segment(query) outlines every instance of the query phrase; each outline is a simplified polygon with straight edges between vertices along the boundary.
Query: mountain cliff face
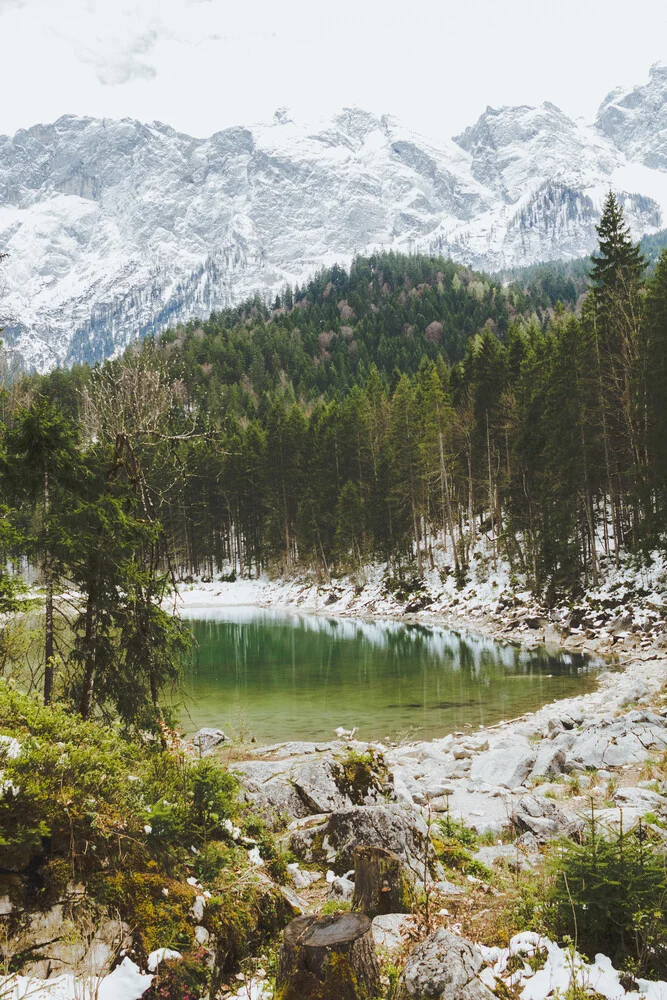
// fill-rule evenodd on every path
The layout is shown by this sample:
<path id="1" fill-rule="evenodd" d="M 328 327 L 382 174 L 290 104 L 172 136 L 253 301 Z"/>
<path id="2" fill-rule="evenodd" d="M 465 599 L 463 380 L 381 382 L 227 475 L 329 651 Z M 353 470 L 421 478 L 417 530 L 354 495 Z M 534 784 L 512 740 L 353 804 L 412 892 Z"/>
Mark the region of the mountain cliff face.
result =
<path id="1" fill-rule="evenodd" d="M 596 120 L 597 129 L 611 140 L 617 148 L 623 151 L 634 161 L 659 170 L 667 170 L 667 65 L 652 67 L 648 83 L 626 92 L 616 90 L 607 96 L 600 108 Z"/>
<path id="2" fill-rule="evenodd" d="M 347 109 L 316 130 L 294 122 L 283 108 L 268 125 L 226 129 L 202 141 L 160 124 L 68 117 L 0 138 L 0 249 L 10 254 L 0 270 L 0 319 L 5 339 L 30 367 L 41 369 L 78 360 L 96 360 L 118 351 L 136 337 L 231 304 L 261 290 L 264 294 L 301 280 L 319 268 L 377 248 L 439 252 L 478 268 L 495 269 L 590 252 L 601 201 L 610 185 L 619 191 L 636 235 L 667 226 L 667 69 L 653 68 L 648 85 L 607 97 L 593 126 L 573 121 L 555 106 L 490 109 L 453 141 L 434 144 L 386 116 L 379 118 L 358 109 Z"/>

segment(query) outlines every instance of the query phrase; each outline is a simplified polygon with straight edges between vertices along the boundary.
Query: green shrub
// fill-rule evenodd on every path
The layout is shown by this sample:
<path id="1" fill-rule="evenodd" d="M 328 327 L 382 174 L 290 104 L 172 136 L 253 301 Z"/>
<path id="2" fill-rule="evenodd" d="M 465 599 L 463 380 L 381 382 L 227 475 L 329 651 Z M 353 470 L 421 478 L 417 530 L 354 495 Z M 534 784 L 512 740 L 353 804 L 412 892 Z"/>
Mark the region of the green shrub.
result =
<path id="1" fill-rule="evenodd" d="M 150 862 L 145 872 L 129 871 L 119 871 L 103 876 L 98 876 L 91 887 L 99 900 L 112 911 L 117 911 L 133 930 L 134 946 L 140 958 L 144 960 L 151 951 L 163 947 L 184 951 L 193 946 L 194 930 L 191 911 L 197 893 L 195 889 L 172 879 L 159 871 L 156 862 Z"/>
<path id="2" fill-rule="evenodd" d="M 464 821 L 460 819 L 453 818 L 448 809 L 443 819 L 439 821 L 438 826 L 444 838 L 450 841 L 455 841 L 464 846 L 472 849 L 478 845 L 480 838 L 476 831 L 472 828 L 466 825 Z"/>
<path id="3" fill-rule="evenodd" d="M 180 844 L 189 849 L 204 847 L 212 840 L 226 836 L 225 823 L 237 810 L 236 797 L 239 785 L 234 777 L 218 765 L 202 760 L 194 762 L 187 758 L 165 753 L 150 760 L 144 784 L 145 799 L 149 803 L 147 815 L 154 839 L 165 844 Z"/>
<path id="4" fill-rule="evenodd" d="M 73 877 L 121 867 L 140 871 L 148 860 L 155 859 L 169 866 L 170 875 L 191 867 L 194 855 L 213 840 L 226 840 L 228 820 L 238 812 L 236 779 L 220 766 L 164 751 L 156 741 L 132 742 L 118 728 L 82 721 L 78 715 L 59 706 L 46 707 L 0 683 L 0 733 L 17 737 L 22 749 L 16 758 L 3 760 L 3 791 L 0 797 L 0 868 L 23 870 L 36 859 L 67 859 Z"/>
<path id="5" fill-rule="evenodd" d="M 362 754 L 351 747 L 345 754 L 337 759 L 333 766 L 336 783 L 343 792 L 348 795 L 352 802 L 357 805 L 363 805 L 369 793 L 383 794 L 390 782 L 390 774 L 385 760 L 382 754 L 372 749 Z"/>
<path id="6" fill-rule="evenodd" d="M 238 873 L 228 869 L 224 873 L 213 896 L 208 902 L 202 924 L 217 938 L 216 967 L 220 973 L 228 972 L 237 967 L 242 960 L 272 939 L 284 928 L 294 915 L 292 908 L 283 895 L 276 887 L 256 876 L 239 877 Z"/>
<path id="7" fill-rule="evenodd" d="M 113 729 L 86 722 L 62 707 L 46 707 L 0 684 L 0 732 L 16 737 L 22 746 L 18 756 L 3 763 L 4 790 L 0 800 L 0 868 L 23 869 L 35 857 L 68 857 L 75 872 L 98 867 L 121 849 L 133 853 L 143 837 L 144 810 L 139 781 L 128 780 L 140 767 L 140 752 Z"/>
<path id="8" fill-rule="evenodd" d="M 444 817 L 436 823 L 432 838 L 436 854 L 445 866 L 487 881 L 492 878 L 492 872 L 488 867 L 474 858 L 471 853 L 479 844 L 479 837 L 475 830 L 469 827 L 461 820 L 452 817 L 448 809 Z"/>
<path id="9" fill-rule="evenodd" d="M 564 841 L 551 855 L 544 911 L 547 929 L 561 938 L 569 936 L 580 951 L 592 958 L 599 951 L 609 956 L 616 966 L 640 975 L 664 978 L 667 973 L 667 860 L 662 845 L 655 843 L 645 825 L 640 822 L 633 829 L 616 833 L 601 827 L 592 813 L 583 842 Z"/>

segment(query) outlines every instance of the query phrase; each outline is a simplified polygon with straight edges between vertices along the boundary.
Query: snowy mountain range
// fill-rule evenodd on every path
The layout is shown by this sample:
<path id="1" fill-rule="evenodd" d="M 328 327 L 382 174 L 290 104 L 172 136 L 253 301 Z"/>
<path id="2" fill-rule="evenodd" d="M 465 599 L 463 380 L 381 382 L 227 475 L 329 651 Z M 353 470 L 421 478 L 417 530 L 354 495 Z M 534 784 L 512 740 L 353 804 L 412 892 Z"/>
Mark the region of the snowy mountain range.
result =
<path id="1" fill-rule="evenodd" d="M 225 129 L 204 140 L 182 134 L 165 125 L 67 116 L 0 139 L 0 250 L 10 254 L 0 267 L 0 323 L 5 341 L 27 366 L 39 369 L 109 356 L 139 336 L 240 301 L 259 290 L 265 295 L 302 280 L 323 266 L 348 263 L 354 255 L 378 249 L 440 253 L 479 269 L 491 270 L 586 254 L 593 248 L 601 201 L 611 186 L 618 192 L 636 237 L 667 227 L 667 66 L 653 66 L 647 84 L 606 96 L 593 124 L 572 120 L 554 105 L 487 108 L 476 123 L 448 142 L 433 143 L 387 116 L 377 117 L 355 107 L 314 128 L 296 122 L 281 108 L 269 124 Z"/>

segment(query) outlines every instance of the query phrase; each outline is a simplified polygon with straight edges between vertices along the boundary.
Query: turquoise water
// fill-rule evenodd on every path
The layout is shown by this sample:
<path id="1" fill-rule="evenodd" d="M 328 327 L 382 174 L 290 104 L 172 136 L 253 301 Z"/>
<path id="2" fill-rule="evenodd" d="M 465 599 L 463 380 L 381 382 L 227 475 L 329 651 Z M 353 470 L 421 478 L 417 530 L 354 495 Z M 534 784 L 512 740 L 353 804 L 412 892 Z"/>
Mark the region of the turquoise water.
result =
<path id="1" fill-rule="evenodd" d="M 185 684 L 186 702 L 181 721 L 188 732 L 203 726 L 221 727 L 233 735 L 254 735 L 260 744 L 285 740 L 332 739 L 336 727 L 357 728 L 361 739 L 441 736 L 467 726 L 487 725 L 536 709 L 550 701 L 589 690 L 595 686 L 595 674 L 602 664 L 579 654 L 548 655 L 544 650 L 531 651 L 474 634 L 415 624 L 353 620 L 244 607 L 190 610 L 189 624 L 199 643 Z"/>

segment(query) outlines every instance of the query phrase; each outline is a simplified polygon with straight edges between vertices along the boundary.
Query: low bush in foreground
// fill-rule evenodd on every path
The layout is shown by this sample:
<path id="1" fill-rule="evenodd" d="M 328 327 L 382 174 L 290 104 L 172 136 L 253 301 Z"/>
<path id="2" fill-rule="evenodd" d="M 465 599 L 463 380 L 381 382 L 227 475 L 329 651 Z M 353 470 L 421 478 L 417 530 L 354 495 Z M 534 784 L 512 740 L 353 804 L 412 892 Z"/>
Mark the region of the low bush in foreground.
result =
<path id="1" fill-rule="evenodd" d="M 201 924 L 210 932 L 217 976 L 235 969 L 251 948 L 273 937 L 292 915 L 284 897 L 264 872 L 280 882 L 286 877 L 286 863 L 265 825 L 239 800 L 237 781 L 224 767 L 206 760 L 195 760 L 179 750 L 165 750 L 153 736 L 137 732 L 130 736 L 118 727 L 89 722 L 60 706 L 47 707 L 0 682 L 0 766 L 0 868 L 11 874 L 17 885 L 16 916 L 23 910 L 46 910 L 82 885 L 88 898 L 122 919 L 132 931 L 135 957 L 142 963 L 150 951 L 164 946 L 181 952 L 188 961 L 161 977 L 157 997 L 197 997 L 202 974 L 194 925 Z M 251 864 L 247 846 L 257 844 L 265 864 L 261 870 Z M 207 905 L 195 902 L 206 891 Z"/>
<path id="2" fill-rule="evenodd" d="M 656 840 L 650 829 L 641 822 L 629 830 L 617 832 L 604 828 L 592 813 L 582 842 L 565 841 L 552 852 L 548 870 L 543 911 L 545 930 L 560 938 L 569 937 L 581 952 L 592 958 L 599 952 L 609 956 L 615 966 L 637 975 L 660 978 L 667 977 L 667 857 L 662 840 Z"/>
<path id="3" fill-rule="evenodd" d="M 183 755 L 164 751 L 155 739 L 131 741 L 116 728 L 85 721 L 61 706 L 47 707 L 0 684 L 0 733 L 16 738 L 21 748 L 17 756 L 10 756 L 5 746 L 0 804 L 0 867 L 18 871 L 57 858 L 67 858 L 73 875 L 82 875 L 169 858 L 170 866 L 183 864 L 212 840 L 227 837 L 225 822 L 238 813 L 236 780 L 226 771 L 205 761 L 193 761 Z"/>

